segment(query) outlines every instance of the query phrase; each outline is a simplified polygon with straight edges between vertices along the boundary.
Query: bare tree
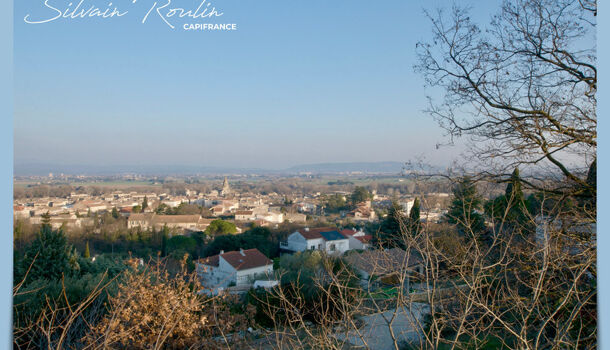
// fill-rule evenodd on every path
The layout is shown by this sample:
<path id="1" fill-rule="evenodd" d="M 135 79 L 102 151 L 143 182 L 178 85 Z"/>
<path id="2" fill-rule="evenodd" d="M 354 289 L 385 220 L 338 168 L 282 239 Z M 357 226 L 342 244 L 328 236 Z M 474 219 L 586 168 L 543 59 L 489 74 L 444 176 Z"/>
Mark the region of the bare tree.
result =
<path id="1" fill-rule="evenodd" d="M 475 24 L 469 16 L 468 9 L 453 7 L 449 16 L 442 11 L 427 14 L 433 24 L 433 42 L 418 43 L 419 62 L 415 67 L 425 78 L 429 85 L 444 91 L 444 98 L 441 102 L 430 99 L 429 112 L 452 137 L 468 136 L 471 143 L 471 159 L 484 166 L 483 171 L 495 175 L 507 175 L 518 165 L 525 167 L 535 165 L 538 173 L 545 167 L 569 180 L 578 193 L 595 191 L 586 180 L 587 167 L 596 158 L 596 104 L 597 76 L 595 46 L 595 25 L 596 1 L 544 0 L 504 1 L 498 15 L 485 28 Z"/>

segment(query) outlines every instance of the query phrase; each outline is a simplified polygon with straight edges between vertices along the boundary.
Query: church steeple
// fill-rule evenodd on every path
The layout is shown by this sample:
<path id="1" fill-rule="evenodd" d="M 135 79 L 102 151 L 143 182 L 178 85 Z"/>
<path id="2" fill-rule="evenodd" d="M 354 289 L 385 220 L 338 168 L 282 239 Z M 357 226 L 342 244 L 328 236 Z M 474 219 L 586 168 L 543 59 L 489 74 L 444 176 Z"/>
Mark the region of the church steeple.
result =
<path id="1" fill-rule="evenodd" d="M 228 195 L 231 191 L 228 181 L 227 177 L 225 175 L 222 188 L 221 193 L 222 196 Z"/>

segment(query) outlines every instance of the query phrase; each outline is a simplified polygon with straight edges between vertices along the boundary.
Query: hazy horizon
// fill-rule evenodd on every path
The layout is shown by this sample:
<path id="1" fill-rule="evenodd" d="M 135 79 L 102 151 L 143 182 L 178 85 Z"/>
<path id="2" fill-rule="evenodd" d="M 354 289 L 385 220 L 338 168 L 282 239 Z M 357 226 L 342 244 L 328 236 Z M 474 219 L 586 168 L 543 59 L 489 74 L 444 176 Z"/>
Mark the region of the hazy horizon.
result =
<path id="1" fill-rule="evenodd" d="M 50 173 L 57 175 L 61 174 L 70 175 L 114 175 L 129 174 L 152 175 L 183 175 L 231 173 L 238 174 L 286 174 L 309 173 L 319 174 L 354 173 L 358 172 L 383 174 L 400 173 L 405 169 L 406 163 L 395 161 L 379 161 L 377 162 L 340 162 L 297 164 L 289 167 L 277 168 L 253 167 L 242 167 L 238 165 L 225 167 L 205 165 L 163 164 L 139 165 L 91 165 L 44 163 L 32 164 L 15 164 L 14 171 L 14 176 L 46 176 Z M 430 167 L 437 169 L 443 166 L 426 164 Z"/>
<path id="2" fill-rule="evenodd" d="M 88 19 L 67 19 L 41 24 L 26 24 L 23 16 L 39 17 L 45 14 L 42 2 L 15 3 L 15 86 L 14 157 L 16 166 L 27 164 L 45 164 L 118 167 L 124 166 L 145 167 L 170 165 L 278 169 L 304 164 L 347 162 L 408 161 L 423 156 L 432 164 L 449 164 L 463 147 L 437 149 L 436 145 L 447 141 L 437 123 L 421 111 L 427 106 L 426 96 L 435 92 L 423 89 L 423 79 L 413 72 L 416 42 L 429 39 L 430 22 L 423 16 L 422 8 L 432 9 L 445 3 L 437 1 L 389 1 L 384 3 L 315 1 L 304 3 L 289 3 L 277 1 L 249 2 L 218 0 L 212 4 L 223 11 L 222 21 L 236 23 L 239 29 L 234 32 L 191 32 L 170 29 L 158 19 L 142 23 L 134 18 Z M 473 15 L 485 20 L 497 9 L 497 2 L 486 2 L 473 9 Z M 134 3 L 134 12 L 151 6 L 145 2 Z M 92 4 L 107 6 L 104 2 L 87 1 Z M 180 4 L 184 6 L 192 3 L 184 0 Z"/>

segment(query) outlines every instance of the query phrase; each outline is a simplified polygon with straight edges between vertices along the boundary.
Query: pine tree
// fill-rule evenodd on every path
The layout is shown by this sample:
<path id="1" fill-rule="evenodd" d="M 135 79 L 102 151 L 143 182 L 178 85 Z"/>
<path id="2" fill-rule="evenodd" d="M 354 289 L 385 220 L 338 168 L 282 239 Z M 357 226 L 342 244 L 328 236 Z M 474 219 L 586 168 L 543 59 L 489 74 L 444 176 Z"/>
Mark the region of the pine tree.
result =
<path id="1" fill-rule="evenodd" d="M 21 281 L 29 268 L 28 277 L 28 281 L 32 281 L 41 278 L 52 280 L 60 279 L 63 275 L 71 273 L 79 268 L 75 250 L 68 242 L 63 230 L 53 230 L 50 224 L 44 222 L 35 239 L 27 249 L 15 273 L 16 280 Z"/>
<path id="2" fill-rule="evenodd" d="M 455 224 L 462 233 L 478 233 L 484 229 L 484 218 L 476 211 L 481 205 L 482 200 L 478 195 L 476 191 L 476 186 L 470 177 L 464 176 L 459 182 L 454 189 L 453 192 L 454 197 L 449 209 L 446 217 L 449 223 Z"/>
<path id="3" fill-rule="evenodd" d="M 116 207 L 113 207 L 112 212 L 112 216 L 114 219 L 118 219 L 119 217 L 119 213 Z"/>
<path id="4" fill-rule="evenodd" d="M 90 251 L 88 241 L 86 243 L 85 251 L 83 256 L 85 259 L 89 259 L 90 257 Z"/>
<path id="5" fill-rule="evenodd" d="M 146 196 L 145 196 L 142 203 L 141 210 L 143 213 L 148 207 L 148 201 Z"/>

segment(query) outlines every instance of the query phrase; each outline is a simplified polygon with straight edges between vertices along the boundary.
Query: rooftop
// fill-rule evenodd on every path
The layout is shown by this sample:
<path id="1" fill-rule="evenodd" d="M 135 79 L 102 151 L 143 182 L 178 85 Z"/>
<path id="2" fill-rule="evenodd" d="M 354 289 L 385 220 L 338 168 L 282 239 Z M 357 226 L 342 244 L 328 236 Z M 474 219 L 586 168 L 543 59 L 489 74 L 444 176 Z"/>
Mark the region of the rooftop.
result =
<path id="1" fill-rule="evenodd" d="M 329 231 L 319 232 L 326 241 L 330 241 L 346 239 L 346 237 L 342 235 L 342 234 L 335 230 L 331 231 Z"/>

